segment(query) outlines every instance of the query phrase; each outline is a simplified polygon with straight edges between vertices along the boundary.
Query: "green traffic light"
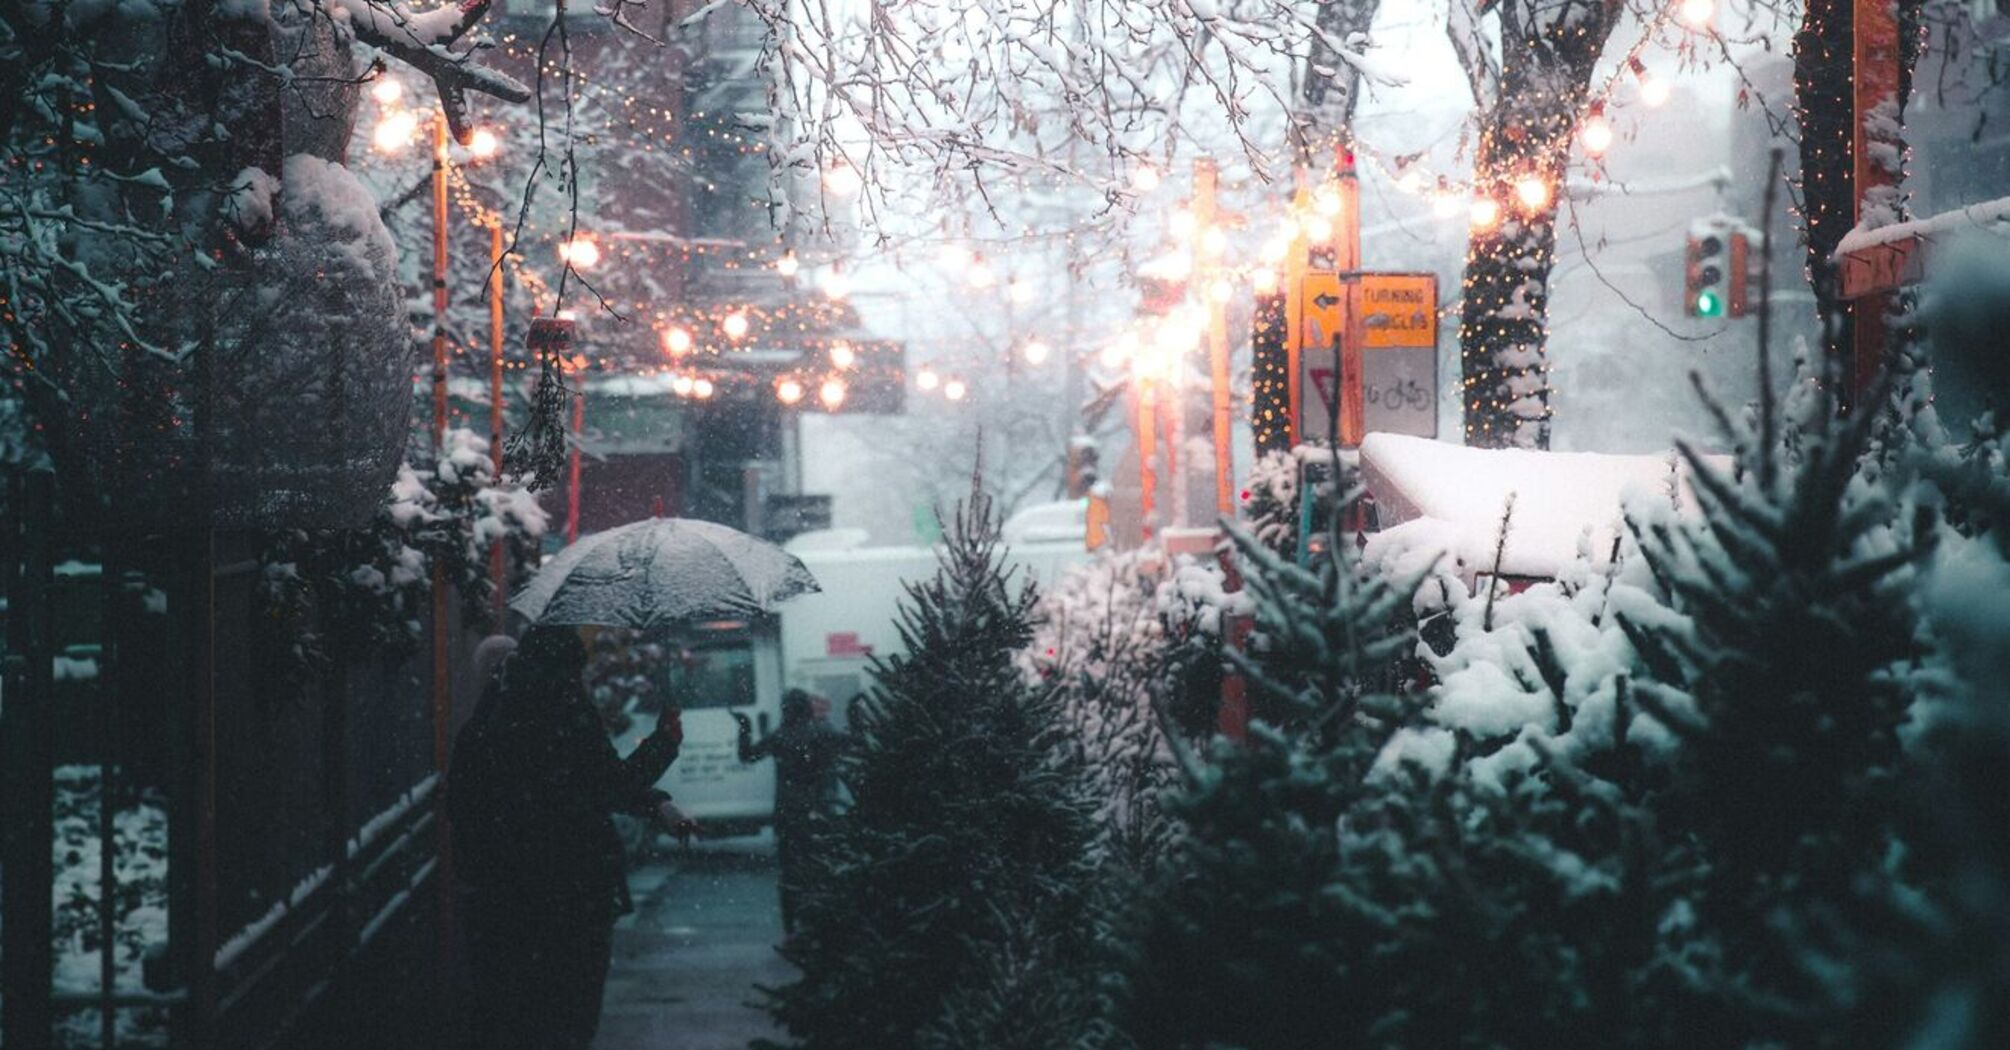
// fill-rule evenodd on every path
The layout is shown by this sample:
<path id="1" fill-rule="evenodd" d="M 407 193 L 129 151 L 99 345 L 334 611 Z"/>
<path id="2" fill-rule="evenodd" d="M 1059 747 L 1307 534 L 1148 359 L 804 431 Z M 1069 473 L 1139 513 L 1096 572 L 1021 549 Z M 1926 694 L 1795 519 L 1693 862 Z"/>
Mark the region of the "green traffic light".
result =
<path id="1" fill-rule="evenodd" d="M 1696 317 L 1717 317 L 1722 316 L 1724 305 L 1722 300 L 1715 292 L 1706 290 L 1697 293 L 1694 304 Z"/>

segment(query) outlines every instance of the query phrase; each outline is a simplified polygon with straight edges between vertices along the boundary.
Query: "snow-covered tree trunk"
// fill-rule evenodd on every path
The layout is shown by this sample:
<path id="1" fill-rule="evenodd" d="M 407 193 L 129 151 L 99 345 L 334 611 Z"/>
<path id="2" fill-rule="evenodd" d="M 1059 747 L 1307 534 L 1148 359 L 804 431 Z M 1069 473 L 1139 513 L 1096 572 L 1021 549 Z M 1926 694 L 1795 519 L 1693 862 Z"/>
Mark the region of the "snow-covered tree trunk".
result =
<path id="1" fill-rule="evenodd" d="M 1351 137 L 1351 124 L 1358 99 L 1362 72 L 1337 49 L 1348 46 L 1357 35 L 1367 33 L 1380 6 L 1380 0 L 1332 0 L 1319 6 L 1315 16 L 1316 33 L 1312 38 L 1312 50 L 1291 119 L 1291 140 L 1297 162 L 1309 166 L 1316 165 L 1334 145 Z"/>
<path id="2" fill-rule="evenodd" d="M 1595 65 L 1623 7 L 1614 0 L 1507 0 L 1500 5 L 1502 52 L 1499 95 L 1486 116 L 1476 156 L 1475 193 L 1498 209 L 1495 222 L 1476 222 L 1466 260 L 1460 339 L 1467 444 L 1482 447 L 1548 447 L 1550 395 L 1546 354 L 1548 282 L 1554 259 L 1555 224 L 1569 146 Z M 1519 192 L 1527 180 L 1539 180 L 1544 192 L 1531 197 Z"/>

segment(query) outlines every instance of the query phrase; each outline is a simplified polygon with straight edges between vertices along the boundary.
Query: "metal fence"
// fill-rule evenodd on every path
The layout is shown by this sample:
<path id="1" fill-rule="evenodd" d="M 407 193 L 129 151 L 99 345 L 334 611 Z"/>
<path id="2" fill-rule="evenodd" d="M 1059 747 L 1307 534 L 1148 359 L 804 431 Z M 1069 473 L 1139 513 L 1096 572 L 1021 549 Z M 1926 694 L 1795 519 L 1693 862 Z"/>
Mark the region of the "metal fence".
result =
<path id="1" fill-rule="evenodd" d="M 452 944 L 437 789 L 452 706 L 436 694 L 432 654 L 366 656 L 302 678 L 274 673 L 269 632 L 260 633 L 256 549 L 247 535 L 211 532 L 155 537 L 99 535 L 56 503 L 49 474 L 9 476 L 0 513 L 0 625 L 4 630 L 5 675 L 0 687 L 0 1036 L 8 1050 L 64 1046 L 442 1046 Z"/>

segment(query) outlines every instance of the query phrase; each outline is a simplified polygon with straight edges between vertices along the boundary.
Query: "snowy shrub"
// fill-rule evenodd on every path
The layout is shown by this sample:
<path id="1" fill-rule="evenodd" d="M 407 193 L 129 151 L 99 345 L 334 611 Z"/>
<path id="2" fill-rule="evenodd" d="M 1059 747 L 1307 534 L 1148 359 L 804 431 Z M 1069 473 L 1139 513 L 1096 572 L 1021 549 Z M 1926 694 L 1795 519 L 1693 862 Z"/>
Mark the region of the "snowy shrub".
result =
<path id="1" fill-rule="evenodd" d="M 308 674 L 332 661 L 366 653 L 406 654 L 417 644 L 430 610 L 433 569 L 439 566 L 473 624 L 488 622 L 494 596 L 488 552 L 493 541 L 503 541 L 507 563 L 517 575 L 532 567 L 548 520 L 540 505 L 512 479 L 495 480 L 486 440 L 465 429 L 449 430 L 438 462 L 403 463 L 381 508 L 362 529 L 284 532 L 270 536 L 263 554 L 260 592 L 265 614 L 257 619 L 267 638 L 260 652 L 284 655 L 283 666 L 293 677 Z"/>

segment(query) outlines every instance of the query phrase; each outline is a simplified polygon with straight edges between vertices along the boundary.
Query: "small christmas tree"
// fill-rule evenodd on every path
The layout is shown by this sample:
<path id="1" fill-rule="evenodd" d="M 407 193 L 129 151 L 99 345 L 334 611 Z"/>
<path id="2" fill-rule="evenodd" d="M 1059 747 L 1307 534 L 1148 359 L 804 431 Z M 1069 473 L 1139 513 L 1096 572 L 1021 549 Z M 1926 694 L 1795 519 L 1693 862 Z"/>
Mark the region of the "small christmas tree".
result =
<path id="1" fill-rule="evenodd" d="M 1003 1003 L 1087 1003 L 1095 997 L 1059 990 L 1057 969 L 1096 947 L 1090 911 L 1094 804 L 1085 791 L 1079 765 L 1062 745 L 1060 711 L 1052 688 L 1031 684 L 1012 661 L 1032 636 L 1033 589 L 1015 585 L 1001 565 L 999 526 L 988 499 L 977 488 L 949 522 L 935 577 L 909 586 L 899 623 L 906 653 L 877 663 L 874 688 L 852 713 L 854 740 L 839 769 L 851 803 L 816 836 L 811 875 L 802 889 L 797 930 L 782 952 L 802 973 L 795 982 L 767 991 L 769 1010 L 803 1048 L 880 1048 L 943 1044 L 1029 1025 Z M 1043 1015 L 1042 1030 L 1090 1023 Z"/>

